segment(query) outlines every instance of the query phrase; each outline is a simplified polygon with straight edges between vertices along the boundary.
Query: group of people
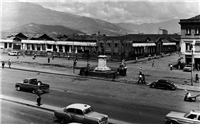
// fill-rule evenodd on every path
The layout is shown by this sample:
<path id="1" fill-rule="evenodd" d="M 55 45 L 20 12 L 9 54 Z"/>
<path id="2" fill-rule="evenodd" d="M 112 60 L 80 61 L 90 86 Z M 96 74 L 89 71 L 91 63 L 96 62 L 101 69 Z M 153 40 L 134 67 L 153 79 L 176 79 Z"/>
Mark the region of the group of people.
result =
<path id="1" fill-rule="evenodd" d="M 8 63 L 9 68 L 11 68 L 11 58 L 10 60 L 9 58 Z M 5 66 L 5 61 L 2 61 L 2 68 L 6 67 Z"/>

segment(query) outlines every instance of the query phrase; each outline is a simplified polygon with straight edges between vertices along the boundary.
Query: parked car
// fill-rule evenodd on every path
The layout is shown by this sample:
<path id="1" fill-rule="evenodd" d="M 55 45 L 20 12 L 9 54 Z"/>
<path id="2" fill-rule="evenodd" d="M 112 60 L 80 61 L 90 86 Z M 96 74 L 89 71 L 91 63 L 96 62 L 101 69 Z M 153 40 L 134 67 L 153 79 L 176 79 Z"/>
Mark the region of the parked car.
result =
<path id="1" fill-rule="evenodd" d="M 172 111 L 166 115 L 165 120 L 166 124 L 200 124 L 200 111 L 197 111 L 193 110 L 187 113 L 180 112 L 176 112 Z"/>
<path id="2" fill-rule="evenodd" d="M 11 56 L 15 56 L 20 55 L 20 52 L 16 51 L 15 51 L 8 52 L 8 55 Z"/>
<path id="3" fill-rule="evenodd" d="M 176 86 L 172 81 L 164 79 L 160 79 L 156 82 L 154 82 L 150 84 L 150 87 L 153 88 L 161 88 L 169 90 L 175 90 L 178 88 Z"/>
<path id="4" fill-rule="evenodd" d="M 68 106 L 55 111 L 54 110 L 54 114 L 55 118 L 59 120 L 62 124 L 66 124 L 70 122 L 76 122 L 84 124 L 108 124 L 108 115 L 103 114 L 93 111 L 92 107 L 89 105 L 79 103 L 75 103 Z"/>
<path id="5" fill-rule="evenodd" d="M 39 81 L 35 78 L 27 78 L 25 79 L 21 82 L 17 82 L 15 85 L 16 90 L 18 91 L 23 90 L 27 90 L 33 92 L 31 93 L 36 93 L 36 90 L 37 92 L 39 88 L 42 92 L 46 92 L 49 91 L 49 87 L 51 87 L 47 84 L 43 83 L 40 81 Z"/>
<path id="6" fill-rule="evenodd" d="M 183 69 L 183 71 L 190 72 L 192 71 L 192 65 L 186 65 Z M 194 67 L 193 68 L 194 70 Z"/>

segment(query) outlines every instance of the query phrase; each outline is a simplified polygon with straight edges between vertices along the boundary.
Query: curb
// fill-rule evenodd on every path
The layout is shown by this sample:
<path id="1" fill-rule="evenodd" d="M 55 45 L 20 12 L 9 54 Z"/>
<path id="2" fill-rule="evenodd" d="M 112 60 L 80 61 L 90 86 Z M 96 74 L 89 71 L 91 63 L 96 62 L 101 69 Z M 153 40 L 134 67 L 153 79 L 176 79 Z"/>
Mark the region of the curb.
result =
<path id="1" fill-rule="evenodd" d="M 55 110 L 45 107 L 39 106 L 32 104 L 28 103 L 30 104 L 22 102 L 16 100 L 12 100 L 10 96 L 10 98 L 8 97 L 6 98 L 5 96 L 1 95 L 1 99 L 6 101 L 13 102 L 19 104 L 28 106 L 36 108 L 41 109 L 52 112 L 56 111 Z M 110 118 L 109 119 L 109 124 L 134 124 L 132 123 L 125 122 L 123 121 L 117 120 Z"/>

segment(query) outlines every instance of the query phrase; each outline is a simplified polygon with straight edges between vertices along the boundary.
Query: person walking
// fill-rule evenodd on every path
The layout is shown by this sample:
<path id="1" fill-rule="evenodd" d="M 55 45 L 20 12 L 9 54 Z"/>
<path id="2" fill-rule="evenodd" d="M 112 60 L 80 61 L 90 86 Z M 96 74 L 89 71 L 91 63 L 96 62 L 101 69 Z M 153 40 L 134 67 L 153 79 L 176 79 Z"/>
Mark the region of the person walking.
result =
<path id="1" fill-rule="evenodd" d="M 2 60 L 2 68 L 4 68 L 5 64 L 4 60 L 3 62 Z"/>
<path id="2" fill-rule="evenodd" d="M 9 68 L 11 68 L 11 59 L 9 59 L 8 62 Z"/>
<path id="3" fill-rule="evenodd" d="M 48 56 L 48 63 L 50 63 L 50 58 Z"/>
<path id="4" fill-rule="evenodd" d="M 168 65 L 169 68 L 171 64 L 171 63 L 169 60 Z"/>
<path id="5" fill-rule="evenodd" d="M 195 77 L 195 82 L 198 83 L 199 83 L 199 77 L 197 73 Z"/>
<path id="6" fill-rule="evenodd" d="M 172 72 L 173 67 L 172 63 L 171 65 L 170 63 L 170 69 Z"/>
<path id="7" fill-rule="evenodd" d="M 156 66 L 155 65 L 155 61 L 153 59 L 152 63 L 152 67 Z"/>
<path id="8" fill-rule="evenodd" d="M 38 106 L 39 106 L 43 105 L 41 103 L 41 96 L 43 92 L 39 89 L 37 90 L 35 91 L 37 92 L 35 92 L 37 96 L 37 100 L 36 101 Z"/>
<path id="9" fill-rule="evenodd" d="M 75 73 L 75 68 L 77 63 L 77 59 L 75 59 L 73 65 L 73 73 Z"/>
<path id="10" fill-rule="evenodd" d="M 40 106 L 41 104 L 41 95 L 37 94 L 37 105 Z"/>
<path id="11" fill-rule="evenodd" d="M 198 63 L 197 65 L 197 71 L 199 71 L 200 69 L 200 65 Z"/>

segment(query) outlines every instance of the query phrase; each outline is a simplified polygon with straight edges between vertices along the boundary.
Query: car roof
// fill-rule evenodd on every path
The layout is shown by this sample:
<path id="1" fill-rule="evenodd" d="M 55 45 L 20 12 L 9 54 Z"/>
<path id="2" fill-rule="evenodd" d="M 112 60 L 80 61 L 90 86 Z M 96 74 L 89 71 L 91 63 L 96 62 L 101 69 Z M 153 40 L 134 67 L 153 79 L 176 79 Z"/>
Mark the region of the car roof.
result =
<path id="1" fill-rule="evenodd" d="M 78 109 L 82 110 L 82 111 L 91 107 L 90 105 L 79 103 L 76 103 L 72 104 L 66 107 L 66 109 L 73 108 L 74 109 Z"/>
<path id="2" fill-rule="evenodd" d="M 38 79 L 36 78 L 24 78 L 29 80 L 32 79 Z"/>
<path id="3" fill-rule="evenodd" d="M 193 110 L 189 112 L 192 113 L 194 113 L 197 114 L 195 113 L 200 114 L 200 110 Z"/>

